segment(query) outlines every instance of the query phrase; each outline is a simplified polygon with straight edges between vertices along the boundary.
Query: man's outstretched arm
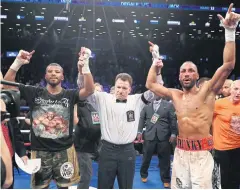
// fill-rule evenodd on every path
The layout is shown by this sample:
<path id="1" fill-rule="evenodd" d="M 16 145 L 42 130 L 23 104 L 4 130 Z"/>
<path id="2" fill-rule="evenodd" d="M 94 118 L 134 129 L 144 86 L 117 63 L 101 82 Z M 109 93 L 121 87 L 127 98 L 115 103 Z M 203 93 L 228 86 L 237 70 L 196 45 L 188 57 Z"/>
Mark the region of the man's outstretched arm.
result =
<path id="1" fill-rule="evenodd" d="M 229 7 L 228 11 L 225 18 L 224 18 L 220 15 L 218 15 L 218 16 L 222 23 L 225 29 L 225 41 L 226 41 L 223 53 L 223 65 L 219 68 L 218 68 L 213 77 L 209 82 L 210 88 L 210 90 L 214 92 L 216 94 L 223 85 L 225 81 L 228 77 L 234 68 L 235 67 L 236 57 L 236 53 L 235 36 L 236 28 L 240 19 L 240 15 L 232 12 L 233 5 L 232 3 Z"/>
<path id="2" fill-rule="evenodd" d="M 149 71 L 147 78 L 146 84 L 146 88 L 153 92 L 156 95 L 162 97 L 167 97 L 171 99 L 172 99 L 172 90 L 174 89 L 169 89 L 163 86 L 163 83 L 158 83 L 157 80 L 158 77 L 161 76 L 161 72 L 163 65 L 163 63 L 159 55 L 155 56 L 156 52 L 158 52 L 158 46 L 150 42 L 149 41 L 150 47 L 150 52 L 152 52 L 153 56 L 153 63 Z"/>
<path id="3" fill-rule="evenodd" d="M 91 50 L 87 48 L 83 47 L 82 46 L 80 53 L 79 52 L 78 70 L 79 74 L 78 72 L 79 77 L 81 74 L 83 77 L 83 81 L 84 85 L 83 86 L 79 91 L 79 95 L 81 99 L 85 99 L 93 93 L 94 93 L 94 84 L 93 77 L 90 71 L 89 64 L 89 58 L 91 54 Z M 81 66 L 81 70 L 80 68 Z"/>
<path id="4" fill-rule="evenodd" d="M 20 50 L 16 58 L 13 63 L 10 67 L 6 74 L 5 73 L 4 80 L 15 82 L 16 75 L 19 69 L 20 69 L 22 65 L 29 64 L 30 61 L 32 56 L 33 55 L 35 51 L 33 50 L 32 52 L 28 52 L 24 50 Z M 4 84 L 4 88 L 14 88 L 16 87 L 9 86 L 5 86 Z"/>
<path id="5" fill-rule="evenodd" d="M 163 97 L 168 97 L 172 99 L 172 95 L 171 91 L 167 88 L 162 85 L 164 84 L 157 83 L 157 75 L 160 73 L 158 73 L 160 69 L 155 65 L 153 64 L 150 69 L 148 74 L 146 84 L 146 88 L 153 92 L 155 95 Z M 160 60 L 159 60 L 159 64 L 161 64 L 163 63 L 160 63 L 162 61 Z"/>

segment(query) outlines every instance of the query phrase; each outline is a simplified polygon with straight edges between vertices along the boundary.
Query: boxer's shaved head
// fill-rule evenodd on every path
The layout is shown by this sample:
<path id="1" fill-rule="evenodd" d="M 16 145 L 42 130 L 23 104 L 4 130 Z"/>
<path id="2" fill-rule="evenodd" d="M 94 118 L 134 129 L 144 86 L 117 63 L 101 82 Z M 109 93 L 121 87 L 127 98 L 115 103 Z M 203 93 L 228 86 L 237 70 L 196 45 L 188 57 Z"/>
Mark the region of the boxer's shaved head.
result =
<path id="1" fill-rule="evenodd" d="M 199 78 L 198 70 L 196 65 L 193 62 L 189 61 L 185 61 L 180 68 L 179 80 L 181 85 L 183 89 L 188 90 L 192 89 L 196 84 L 196 82 Z"/>
<path id="2" fill-rule="evenodd" d="M 197 67 L 194 63 L 190 61 L 187 61 L 183 63 L 180 68 L 180 71 L 185 68 L 189 66 L 191 66 L 198 74 L 198 70 Z"/>

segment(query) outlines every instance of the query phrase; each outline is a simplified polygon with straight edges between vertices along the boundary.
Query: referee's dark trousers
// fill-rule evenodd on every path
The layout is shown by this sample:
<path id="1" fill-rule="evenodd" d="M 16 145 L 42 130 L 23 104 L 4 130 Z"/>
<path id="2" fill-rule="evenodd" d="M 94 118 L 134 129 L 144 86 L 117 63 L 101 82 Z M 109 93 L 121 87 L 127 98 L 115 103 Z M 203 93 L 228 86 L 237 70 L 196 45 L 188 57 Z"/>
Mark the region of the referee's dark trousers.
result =
<path id="1" fill-rule="evenodd" d="M 133 143 L 126 144 L 122 145 L 119 145 L 113 144 L 104 140 L 102 142 L 102 147 L 100 153 L 99 161 L 98 176 L 98 189 L 112 189 L 114 185 L 115 177 L 117 176 L 118 183 L 119 187 L 119 189 L 132 189 L 135 171 L 135 165 L 136 155 Z"/>

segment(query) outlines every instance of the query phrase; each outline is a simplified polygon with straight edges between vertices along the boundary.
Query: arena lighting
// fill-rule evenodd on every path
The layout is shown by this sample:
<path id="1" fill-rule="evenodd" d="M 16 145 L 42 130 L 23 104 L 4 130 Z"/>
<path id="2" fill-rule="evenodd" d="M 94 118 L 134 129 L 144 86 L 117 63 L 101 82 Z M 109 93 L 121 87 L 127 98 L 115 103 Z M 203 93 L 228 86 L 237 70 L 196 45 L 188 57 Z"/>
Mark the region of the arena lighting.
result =
<path id="1" fill-rule="evenodd" d="M 62 3 L 68 4 L 65 6 L 68 6 L 73 3 L 78 4 L 84 6 L 92 6 L 96 3 L 96 6 L 105 6 L 110 7 L 108 6 L 119 7 L 134 7 L 147 8 L 166 9 L 172 10 L 193 11 L 201 11 L 222 12 L 226 12 L 228 9 L 228 7 L 224 7 L 206 6 L 177 4 L 160 3 L 156 3 L 148 2 L 149 1 L 144 2 L 118 1 L 119 2 L 114 1 L 110 1 L 110 0 L 98 3 L 93 1 L 87 1 L 79 0 L 72 2 L 72 0 L 24 0 L 1 0 L 1 2 L 13 2 L 15 3 L 16 1 L 19 3 L 38 3 L 47 4 L 45 3 L 54 4 L 64 4 Z M 235 12 L 239 13 L 240 12 L 240 8 L 233 8 L 232 10 Z M 6 10 L 8 9 L 3 9 Z"/>
<path id="2" fill-rule="evenodd" d="M 123 19 L 112 19 L 112 22 L 115 23 L 125 23 L 125 20 Z"/>
<path id="3" fill-rule="evenodd" d="M 80 20 L 78 21 L 83 22 L 87 20 L 83 17 L 82 17 L 78 19 Z"/>
<path id="4" fill-rule="evenodd" d="M 98 18 L 97 17 L 96 22 L 100 23 L 102 20 L 103 19 Z"/>
<path id="5" fill-rule="evenodd" d="M 16 57 L 18 54 L 17 50 L 16 52 L 11 51 L 7 51 L 6 53 L 6 57 Z"/>
<path id="6" fill-rule="evenodd" d="M 2 15 L 1 14 L 0 19 L 7 19 L 7 15 Z"/>
<path id="7" fill-rule="evenodd" d="M 44 16 L 35 16 L 35 20 L 44 20 Z"/>
<path id="8" fill-rule="evenodd" d="M 180 21 L 167 21 L 167 24 L 170 25 L 180 25 Z"/>
<path id="9" fill-rule="evenodd" d="M 135 24 L 139 24 L 141 22 L 138 20 L 134 20 L 134 21 Z"/>
<path id="10" fill-rule="evenodd" d="M 56 21 L 68 21 L 68 17 L 59 17 L 55 16 L 54 19 Z"/>
<path id="11" fill-rule="evenodd" d="M 150 20 L 150 23 L 153 24 L 159 24 L 159 21 L 157 20 Z"/>
<path id="12" fill-rule="evenodd" d="M 25 16 L 17 15 L 17 19 L 20 19 L 18 20 L 23 19 L 25 18 Z"/>
<path id="13" fill-rule="evenodd" d="M 162 55 L 159 57 L 163 60 L 167 60 L 167 55 Z"/>
<path id="14" fill-rule="evenodd" d="M 196 26 L 196 24 L 193 20 L 190 24 L 189 22 L 189 26 Z"/>
<path id="15" fill-rule="evenodd" d="M 208 23 L 207 21 L 205 24 L 205 27 L 209 27 L 210 25 L 209 21 Z"/>

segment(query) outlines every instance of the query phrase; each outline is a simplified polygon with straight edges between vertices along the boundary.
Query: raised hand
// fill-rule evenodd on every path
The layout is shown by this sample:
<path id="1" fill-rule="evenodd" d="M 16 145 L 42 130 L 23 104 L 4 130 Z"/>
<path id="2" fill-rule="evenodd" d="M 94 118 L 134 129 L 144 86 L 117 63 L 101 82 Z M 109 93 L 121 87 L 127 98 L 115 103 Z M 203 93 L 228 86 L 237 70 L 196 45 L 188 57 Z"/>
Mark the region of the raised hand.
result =
<path id="1" fill-rule="evenodd" d="M 148 44 L 149 42 L 150 48 L 149 46 L 149 50 L 152 54 L 153 58 L 153 65 L 159 68 L 160 70 L 163 66 L 163 63 L 161 57 L 159 53 L 159 49 L 158 45 L 154 44 L 153 43 L 149 41 Z"/>
<path id="2" fill-rule="evenodd" d="M 225 18 L 224 18 L 219 14 L 217 15 L 224 27 L 225 28 L 231 29 L 235 29 L 237 27 L 238 23 L 240 20 L 240 14 L 239 14 L 232 12 L 233 4 L 234 3 L 230 4 L 230 5 L 226 14 Z"/>
<path id="3" fill-rule="evenodd" d="M 20 50 L 16 58 L 23 64 L 28 64 L 29 63 L 31 58 L 32 58 L 32 56 L 35 52 L 35 50 L 34 50 L 30 52 L 28 52 L 24 50 Z"/>
<path id="4" fill-rule="evenodd" d="M 89 64 L 89 59 L 91 55 L 91 50 L 87 48 L 83 47 L 81 47 L 81 51 L 79 53 L 78 70 L 79 69 L 81 68 L 83 74 L 85 74 L 90 73 Z"/>
<path id="5" fill-rule="evenodd" d="M 21 66 L 25 64 L 29 64 L 30 60 L 32 57 L 32 56 L 35 52 L 35 50 L 31 51 L 33 52 L 28 52 L 24 50 L 20 50 L 15 60 L 11 66 L 10 65 L 10 69 L 11 69 L 17 72 L 21 67 Z"/>
<path id="6" fill-rule="evenodd" d="M 91 50 L 85 47 L 81 47 L 81 50 L 78 55 L 79 55 L 78 67 L 83 67 L 86 62 L 87 61 L 88 61 L 91 55 Z"/>
<path id="7" fill-rule="evenodd" d="M 149 46 L 149 51 L 152 53 L 153 59 L 159 59 L 160 58 L 159 49 L 158 45 L 154 44 L 153 43 L 149 41 L 148 44 L 149 42 L 150 48 Z"/>

